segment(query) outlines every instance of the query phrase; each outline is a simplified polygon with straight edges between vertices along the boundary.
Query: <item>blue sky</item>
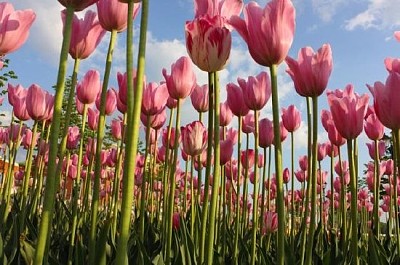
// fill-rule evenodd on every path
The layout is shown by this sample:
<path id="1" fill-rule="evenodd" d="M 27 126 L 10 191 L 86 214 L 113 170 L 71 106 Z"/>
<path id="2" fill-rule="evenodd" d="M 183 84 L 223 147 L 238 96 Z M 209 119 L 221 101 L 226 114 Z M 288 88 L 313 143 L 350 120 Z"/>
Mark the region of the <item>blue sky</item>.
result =
<path id="1" fill-rule="evenodd" d="M 367 93 L 366 83 L 373 84 L 376 80 L 384 81 L 387 75 L 383 62 L 386 57 L 400 57 L 400 43 L 393 38 L 393 32 L 400 29 L 400 6 L 397 0 L 295 0 L 297 14 L 296 21 L 297 25 L 294 42 L 288 55 L 297 58 L 298 50 L 305 46 L 312 46 L 315 50 L 325 43 L 330 43 L 333 52 L 334 68 L 329 82 L 328 89 L 344 88 L 348 83 L 352 83 L 358 93 Z M 11 67 L 20 78 L 12 84 L 21 83 L 25 88 L 34 82 L 51 91 L 51 86 L 55 84 L 61 39 L 61 24 L 60 13 L 62 7 L 56 0 L 10 0 L 16 9 L 32 8 L 37 14 L 37 18 L 32 28 L 30 37 L 21 49 L 7 56 L 11 61 Z M 171 64 L 186 53 L 184 38 L 184 22 L 193 19 L 193 2 L 189 0 L 151 0 L 148 35 L 146 80 L 159 82 L 164 79 L 161 74 L 162 67 L 169 69 Z M 233 33 L 233 44 L 230 61 L 226 70 L 220 73 L 222 86 L 229 82 L 236 82 L 237 77 L 246 78 L 250 75 L 255 75 L 266 69 L 258 66 L 247 53 L 247 47 L 237 33 Z M 280 107 L 284 107 L 294 103 L 300 110 L 305 111 L 304 99 L 296 94 L 291 80 L 285 72 L 286 65 L 281 65 L 279 72 Z M 89 69 L 93 68 L 102 72 L 104 68 L 104 56 L 108 43 L 109 35 L 106 35 L 98 50 L 88 59 L 81 63 L 81 76 Z M 115 55 L 111 86 L 115 86 L 116 71 L 124 71 L 124 34 L 119 37 Z M 302 126 L 296 136 L 298 146 L 297 155 L 304 154 L 306 127 Z M 194 115 L 186 115 L 181 123 L 185 124 L 197 117 L 190 104 L 186 104 L 183 108 Z M 199 84 L 206 83 L 206 74 L 196 69 Z M 327 108 L 326 97 L 324 94 L 320 100 L 320 109 Z M 261 116 L 271 116 L 269 104 Z M 320 140 L 327 140 L 322 132 Z M 263 7 L 267 1 L 258 1 Z M 225 100 L 225 91 L 221 96 Z"/>

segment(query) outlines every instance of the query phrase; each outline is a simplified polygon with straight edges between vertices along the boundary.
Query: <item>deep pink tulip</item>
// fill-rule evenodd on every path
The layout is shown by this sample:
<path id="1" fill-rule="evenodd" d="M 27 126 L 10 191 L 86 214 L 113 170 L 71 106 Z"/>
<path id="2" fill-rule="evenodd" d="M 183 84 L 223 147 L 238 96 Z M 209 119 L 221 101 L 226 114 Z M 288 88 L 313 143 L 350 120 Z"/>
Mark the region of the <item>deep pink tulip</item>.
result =
<path id="1" fill-rule="evenodd" d="M 339 147 L 346 143 L 346 139 L 342 137 L 342 136 L 338 131 L 336 128 L 334 121 L 333 120 L 329 120 L 326 125 L 327 127 L 328 137 L 331 143 L 335 146 Z"/>
<path id="2" fill-rule="evenodd" d="M 326 144 L 326 152 L 328 156 L 332 158 L 337 157 L 339 153 L 339 149 L 338 146 L 334 145 L 329 141 Z"/>
<path id="3" fill-rule="evenodd" d="M 203 151 L 207 146 L 207 130 L 205 126 L 199 121 L 195 121 L 183 127 L 181 127 L 181 133 L 183 149 L 185 153 L 193 157 L 201 154 Z"/>
<path id="4" fill-rule="evenodd" d="M 140 118 L 144 126 L 147 126 L 148 122 L 147 119 L 150 119 L 149 124 L 150 127 L 156 130 L 160 129 L 165 123 L 167 117 L 166 108 L 159 113 L 155 115 L 148 116 L 143 114 L 140 115 Z"/>
<path id="5" fill-rule="evenodd" d="M 226 132 L 226 136 L 225 139 L 230 139 L 234 145 L 237 143 L 238 139 L 238 131 L 233 128 L 229 128 Z M 223 139 L 222 136 L 221 139 Z"/>
<path id="6" fill-rule="evenodd" d="M 271 87 L 269 75 L 265 72 L 262 72 L 255 77 L 249 75 L 247 82 L 244 79 L 238 78 L 238 83 L 243 92 L 244 101 L 247 107 L 251 110 L 261 110 L 266 104 L 271 95 Z"/>
<path id="7" fill-rule="evenodd" d="M 384 126 L 393 130 L 400 129 L 400 104 L 397 103 L 400 102 L 400 93 L 398 93 L 398 89 L 400 86 L 400 74 L 395 72 L 391 72 L 386 80 L 386 83 L 384 84 L 380 82 L 375 82 L 374 86 L 367 85 L 372 94 L 374 98 L 374 107 L 376 114 L 381 122 Z"/>
<path id="8" fill-rule="evenodd" d="M 331 49 L 329 44 L 324 44 L 315 54 L 314 51 L 311 47 L 302 48 L 299 52 L 297 61 L 288 56 L 286 59 L 288 66 L 287 72 L 291 77 L 294 83 L 295 88 L 298 94 L 304 97 L 316 97 L 321 95 L 327 87 L 328 82 L 333 66 Z"/>
<path id="9" fill-rule="evenodd" d="M 386 146 L 385 141 L 378 141 L 378 155 L 380 160 L 384 155 L 386 151 Z M 369 154 L 371 158 L 371 159 L 375 159 L 376 155 L 375 144 L 374 142 L 368 142 L 370 143 L 366 143 L 366 144 L 368 148 Z"/>
<path id="10" fill-rule="evenodd" d="M 249 134 L 254 133 L 255 127 L 254 120 L 255 122 L 253 113 L 248 113 L 246 116 L 242 117 L 242 132 L 246 134 Z"/>
<path id="11" fill-rule="evenodd" d="M 20 97 L 14 97 L 13 108 L 13 112 L 15 116 L 16 117 L 21 121 L 26 121 L 30 119 L 31 118 L 27 110 L 26 101 L 26 95 L 22 95 L 21 93 Z"/>
<path id="12" fill-rule="evenodd" d="M 323 126 L 326 132 L 327 131 L 328 133 L 328 123 L 329 121 L 333 121 L 332 115 L 330 111 L 325 109 L 324 108 L 321 112 L 321 121 Z"/>
<path id="13" fill-rule="evenodd" d="M 112 88 L 113 89 L 108 89 L 106 93 L 105 111 L 105 115 L 110 116 L 115 110 L 117 106 L 117 92 Z M 100 110 L 101 93 L 99 90 L 99 93 L 95 101 L 96 107 L 100 112 Z"/>
<path id="14" fill-rule="evenodd" d="M 175 140 L 175 132 L 176 132 L 175 128 L 171 128 L 170 136 L 168 140 L 168 128 L 164 128 L 162 132 L 162 143 L 164 147 L 167 147 L 167 144 L 169 149 L 173 149 L 174 148 Z M 181 138 L 182 137 L 178 136 L 178 142 L 181 142 Z"/>
<path id="15" fill-rule="evenodd" d="M 228 138 L 228 139 L 221 141 L 220 146 L 221 150 L 220 155 L 220 165 L 224 165 L 229 161 L 232 159 L 233 149 L 233 144 L 232 140 Z"/>
<path id="16" fill-rule="evenodd" d="M 284 126 L 282 122 L 280 122 L 280 141 L 282 142 L 287 138 L 288 134 L 288 132 Z M 274 145 L 274 142 L 273 143 Z"/>
<path id="17" fill-rule="evenodd" d="M 174 230 L 179 230 L 180 226 L 180 214 L 176 212 L 176 213 L 173 214 L 172 226 Z"/>
<path id="18" fill-rule="evenodd" d="M 193 71 L 191 62 L 189 58 L 185 56 L 179 58 L 176 62 L 171 65 L 171 73 L 169 76 L 165 67 L 162 71 L 163 76 L 164 76 L 170 97 L 174 99 L 184 99 L 190 95 L 196 84 L 196 77 L 194 71 Z"/>
<path id="19" fill-rule="evenodd" d="M 111 123 L 111 133 L 115 140 L 121 140 L 122 138 L 122 132 L 123 124 L 122 120 L 118 119 L 113 119 Z"/>
<path id="20" fill-rule="evenodd" d="M 246 104 L 244 100 L 243 92 L 241 88 L 235 84 L 231 83 L 230 83 L 226 85 L 227 93 L 227 100 L 229 107 L 234 115 L 237 116 L 242 116 L 242 117 L 248 114 L 249 113 L 249 109 Z"/>
<path id="21" fill-rule="evenodd" d="M 116 91 L 117 99 L 117 107 L 118 111 L 120 111 L 122 113 L 126 113 L 127 107 L 127 105 L 122 102 L 119 95 L 119 91 Z"/>
<path id="22" fill-rule="evenodd" d="M 335 172 L 340 176 L 344 176 L 347 171 L 348 173 L 349 168 L 348 161 L 343 160 L 343 162 L 342 160 L 340 164 L 339 161 L 337 161 L 334 167 Z"/>
<path id="23" fill-rule="evenodd" d="M 0 55 L 3 56 L 12 52 L 20 48 L 24 44 L 27 39 L 29 35 L 29 30 L 36 17 L 36 15 L 31 9 L 15 11 L 13 5 L 4 1 L 3 3 L 0 3 Z"/>
<path id="24" fill-rule="evenodd" d="M 229 125 L 232 120 L 233 116 L 232 111 L 231 111 L 227 102 L 223 102 L 225 103 L 220 103 L 220 125 L 221 127 L 225 127 Z"/>
<path id="25" fill-rule="evenodd" d="M 276 232 L 278 229 L 278 217 L 277 213 L 269 211 L 268 211 L 264 213 L 264 215 L 263 219 L 264 223 L 263 227 L 264 229 L 263 233 L 266 234 L 270 234 Z"/>
<path id="26" fill-rule="evenodd" d="M 207 84 L 200 86 L 196 84 L 190 96 L 193 107 L 200 113 L 205 112 L 207 112 L 209 108 L 208 91 L 208 86 Z"/>
<path id="27" fill-rule="evenodd" d="M 72 32 L 70 45 L 69 49 L 69 53 L 73 59 L 85 59 L 91 55 L 100 42 L 106 31 L 102 28 L 97 18 L 97 14 L 89 9 L 85 14 L 84 19 L 79 19 L 75 14 L 72 22 Z M 62 13 L 62 19 L 65 26 L 66 14 L 65 9 Z"/>
<path id="28" fill-rule="evenodd" d="M 330 106 L 334 122 L 337 129 L 342 136 L 347 139 L 354 139 L 360 135 L 363 129 L 363 121 L 367 110 L 369 97 L 367 94 L 360 96 L 356 93 L 355 94 L 352 85 L 347 85 L 344 91 L 338 90 L 332 92 L 328 92 L 328 102 Z"/>
<path id="29" fill-rule="evenodd" d="M 364 128 L 364 130 L 367 135 L 369 139 L 374 140 L 378 140 L 382 138 L 384 134 L 384 127 L 382 123 L 381 123 L 376 115 L 377 114 L 370 114 L 365 121 Z"/>
<path id="30" fill-rule="evenodd" d="M 327 155 L 326 148 L 326 143 L 318 143 L 317 152 L 317 159 L 318 161 L 322 161 L 326 156 Z"/>
<path id="31" fill-rule="evenodd" d="M 232 16 L 229 22 L 236 29 L 247 44 L 251 55 L 258 64 L 269 67 L 275 64 L 278 65 L 284 60 L 292 43 L 295 29 L 295 8 L 290 0 L 272 0 L 262 9 L 257 3 L 252 1 L 245 6 L 244 11 L 244 20 L 237 16 Z"/>
<path id="32" fill-rule="evenodd" d="M 80 138 L 80 131 L 79 127 L 75 126 L 72 126 L 68 128 L 67 143 L 66 147 L 70 150 L 76 149 L 78 145 Z"/>
<path id="33" fill-rule="evenodd" d="M 150 82 L 152 83 L 148 83 L 143 92 L 143 98 L 141 108 L 141 112 L 145 115 L 155 115 L 159 113 L 165 108 L 169 94 L 168 95 L 168 90 L 166 84 L 163 84 L 159 85 L 154 82 Z"/>
<path id="34" fill-rule="evenodd" d="M 301 122 L 301 115 L 298 109 L 294 105 L 290 105 L 287 109 L 283 108 L 282 109 L 282 116 L 281 114 L 282 121 L 284 126 L 288 132 L 293 132 L 297 130 L 300 126 Z"/>
<path id="35" fill-rule="evenodd" d="M 216 0 L 218 1 L 212 0 L 194 0 L 195 12 L 195 18 L 201 17 L 205 15 L 213 16 L 218 15 L 228 20 L 234 15 L 239 16 L 242 10 L 244 5 L 242 0 Z"/>
<path id="36" fill-rule="evenodd" d="M 194 64 L 204 71 L 209 72 L 215 72 L 223 69 L 225 66 L 229 57 L 231 48 L 231 34 L 228 28 L 225 27 L 225 19 L 219 15 L 213 16 L 206 15 L 195 19 L 195 20 L 186 22 L 185 27 L 186 47 L 188 53 Z"/>
<path id="37" fill-rule="evenodd" d="M 73 11 L 80 11 L 91 5 L 95 3 L 100 0 L 59 0 L 57 1 L 65 7 L 71 7 L 75 10 Z"/>
<path id="38" fill-rule="evenodd" d="M 254 166 L 255 158 L 255 151 L 252 149 L 246 149 L 248 150 L 241 151 L 241 155 L 240 160 L 241 158 L 241 163 L 245 169 L 246 168 L 249 169 L 253 167 Z"/>
<path id="39" fill-rule="evenodd" d="M 266 118 L 259 120 L 259 146 L 263 148 L 267 148 L 271 146 L 273 143 L 274 136 L 273 125 L 272 121 L 267 118 Z"/>
<path id="40" fill-rule="evenodd" d="M 82 80 L 78 83 L 76 88 L 77 92 L 77 97 L 81 103 L 86 104 L 90 104 L 94 103 L 101 89 L 100 75 L 98 71 L 94 70 L 89 70 L 84 76 Z"/>
<path id="41" fill-rule="evenodd" d="M 287 184 L 288 182 L 289 184 L 290 178 L 290 172 L 288 168 L 285 168 L 283 171 L 283 183 Z"/>
<path id="42" fill-rule="evenodd" d="M 54 97 L 46 91 L 37 85 L 33 83 L 28 89 L 26 100 L 26 107 L 30 117 L 36 121 L 42 121 L 49 118 L 53 108 L 54 104 Z"/>
<path id="43" fill-rule="evenodd" d="M 84 104 L 79 100 L 77 96 L 75 96 L 75 101 L 76 109 L 79 114 L 83 115 L 84 108 L 85 104 Z M 92 104 L 88 104 L 88 108 L 90 108 L 94 105 Z"/>
<path id="44" fill-rule="evenodd" d="M 384 63 L 388 72 L 395 72 L 400 73 L 400 59 L 398 58 L 385 58 Z"/>
<path id="45" fill-rule="evenodd" d="M 114 30 L 118 32 L 124 31 L 127 27 L 127 21 L 128 5 L 117 0 L 100 0 L 96 3 L 97 9 L 100 25 L 106 30 L 110 32 Z M 133 16 L 132 19 L 136 17 L 140 8 L 140 4 L 134 4 Z"/>
<path id="46" fill-rule="evenodd" d="M 88 125 L 91 130 L 96 131 L 98 126 L 99 116 L 99 111 L 97 109 L 89 108 L 88 111 L 87 116 L 88 114 Z"/>
<path id="47" fill-rule="evenodd" d="M 28 91 L 19 84 L 15 86 L 11 85 L 13 84 L 8 83 L 7 92 L 8 97 L 8 101 L 10 105 L 14 106 L 15 100 L 15 98 L 25 97 L 26 96 Z"/>
<path id="48" fill-rule="evenodd" d="M 33 144 L 35 147 L 40 136 L 40 134 L 41 133 L 37 132 L 34 137 L 33 134 L 32 130 L 28 129 L 27 128 L 24 132 L 23 137 L 22 135 L 21 143 L 25 149 L 27 149 Z"/>
<path id="49" fill-rule="evenodd" d="M 302 171 L 306 171 L 308 168 L 308 159 L 307 155 L 302 155 L 304 156 L 300 156 L 299 161 L 299 165 Z"/>

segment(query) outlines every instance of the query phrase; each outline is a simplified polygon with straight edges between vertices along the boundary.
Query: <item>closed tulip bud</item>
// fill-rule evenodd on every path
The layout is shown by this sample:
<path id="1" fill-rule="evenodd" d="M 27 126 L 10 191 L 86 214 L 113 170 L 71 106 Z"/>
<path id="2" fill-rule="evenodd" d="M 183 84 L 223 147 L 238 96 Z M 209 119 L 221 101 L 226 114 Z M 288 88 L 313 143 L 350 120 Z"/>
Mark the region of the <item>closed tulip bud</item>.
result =
<path id="1" fill-rule="evenodd" d="M 26 102 L 26 95 L 22 95 L 19 97 L 15 97 L 14 100 L 13 112 L 15 116 L 16 117 L 21 121 L 26 121 L 30 119 L 31 118 L 28 112 Z"/>
<path id="2" fill-rule="evenodd" d="M 0 55 L 3 56 L 12 52 L 20 48 L 24 44 L 27 39 L 29 35 L 29 30 L 35 19 L 36 15 L 31 9 L 15 11 L 11 3 L 4 2 L 0 4 Z"/>
<path id="3" fill-rule="evenodd" d="M 254 117 L 253 113 L 248 113 L 247 115 L 242 118 L 242 132 L 246 134 L 254 133 L 255 128 L 254 121 Z"/>
<path id="4" fill-rule="evenodd" d="M 225 127 L 229 125 L 233 117 L 232 111 L 230 109 L 227 103 L 228 102 L 223 102 L 225 103 L 220 103 L 220 125 L 221 127 Z"/>
<path id="5" fill-rule="evenodd" d="M 247 82 L 244 79 L 238 78 L 238 83 L 243 92 L 244 101 L 247 107 L 251 110 L 261 110 L 265 106 L 271 95 L 271 89 L 270 78 L 266 72 L 262 72 L 254 77 L 249 75 Z"/>
<path id="6" fill-rule="evenodd" d="M 290 178 L 290 172 L 288 168 L 285 168 L 283 171 L 283 183 L 287 184 L 288 182 L 289 184 Z"/>
<path id="7" fill-rule="evenodd" d="M 200 86 L 196 84 L 190 96 L 193 107 L 200 113 L 208 111 L 209 107 L 208 93 L 209 93 L 208 85 L 207 84 Z"/>
<path id="8" fill-rule="evenodd" d="M 241 158 L 241 163 L 243 166 L 245 168 L 249 169 L 253 167 L 254 166 L 255 156 L 255 151 L 252 149 L 248 149 L 244 151 L 241 151 L 241 155 L 240 160 Z"/>
<path id="9" fill-rule="evenodd" d="M 159 113 L 155 115 L 148 116 L 143 114 L 143 112 L 140 116 L 140 120 L 141 119 L 143 125 L 145 126 L 149 125 L 152 128 L 156 130 L 159 130 L 165 123 L 167 116 L 166 110 L 164 109 Z M 148 120 L 149 118 L 149 122 Z"/>
<path id="10" fill-rule="evenodd" d="M 115 110 L 117 106 L 117 94 L 115 90 L 113 89 L 108 89 L 106 93 L 105 111 L 105 115 L 110 116 Z M 97 109 L 100 111 L 100 105 L 101 97 L 101 93 L 99 93 L 95 102 L 96 104 Z"/>
<path id="11" fill-rule="evenodd" d="M 127 77 L 127 73 L 122 73 L 118 72 L 117 75 L 117 80 L 119 89 L 118 92 L 119 99 L 123 105 L 127 106 L 127 92 L 127 81 L 128 83 Z M 133 79 L 133 83 L 134 87 L 136 87 L 137 73 L 135 69 L 134 69 L 132 73 Z M 146 87 L 146 79 L 144 76 L 143 81 L 143 87 Z"/>
<path id="12" fill-rule="evenodd" d="M 274 136 L 273 125 L 272 121 L 267 118 L 263 118 L 265 119 L 261 119 L 259 123 L 259 146 L 263 148 L 267 148 L 271 146 L 273 143 Z"/>
<path id="13" fill-rule="evenodd" d="M 37 85 L 33 83 L 28 89 L 26 100 L 26 107 L 30 117 L 36 121 L 41 121 L 49 118 L 50 114 L 52 114 L 52 111 L 54 103 L 54 97 L 44 90 Z"/>
<path id="14" fill-rule="evenodd" d="M 96 109 L 91 108 L 89 109 L 88 110 L 88 125 L 91 130 L 96 131 L 98 126 L 99 116 L 99 111 Z"/>
<path id="15" fill-rule="evenodd" d="M 124 31 L 127 27 L 127 21 L 128 5 L 117 0 L 100 0 L 96 3 L 97 5 L 97 9 L 100 25 L 106 30 L 110 32 L 114 30 L 118 32 Z M 132 20 L 136 17 L 140 8 L 140 4 L 135 4 L 134 7 Z"/>
<path id="16" fill-rule="evenodd" d="M 384 134 L 384 127 L 382 123 L 381 123 L 376 115 L 377 114 L 370 114 L 365 121 L 364 128 L 364 130 L 370 140 L 378 140 L 382 138 Z"/>
<path id="17" fill-rule="evenodd" d="M 113 137 L 117 140 L 121 140 L 122 138 L 122 134 L 123 122 L 119 119 L 113 119 L 111 123 L 111 133 Z"/>
<path id="18" fill-rule="evenodd" d="M 94 70 L 89 70 L 85 75 L 80 83 L 78 83 L 77 88 L 77 97 L 81 103 L 86 104 L 90 104 L 94 103 L 101 89 L 100 75 L 98 71 Z"/>
<path id="19" fill-rule="evenodd" d="M 207 145 L 207 130 L 204 126 L 200 121 L 195 121 L 181 128 L 183 150 L 189 155 L 192 156 L 196 156 L 201 154 L 206 147 Z"/>
<path id="20" fill-rule="evenodd" d="M 326 156 L 327 155 L 326 148 L 326 144 L 324 143 L 318 143 L 317 146 L 318 144 L 317 151 L 317 159 L 318 161 L 322 161 Z"/>
<path id="21" fill-rule="evenodd" d="M 282 114 L 281 116 L 283 124 L 288 132 L 292 132 L 291 133 L 295 131 L 300 127 L 301 121 L 301 115 L 297 108 L 293 105 L 290 105 L 287 109 L 283 108 L 282 109 Z"/>
<path id="22" fill-rule="evenodd" d="M 68 128 L 67 140 L 67 144 L 66 147 L 70 150 L 76 149 L 78 145 L 80 138 L 80 131 L 79 127 L 75 126 L 72 126 Z"/>
<path id="23" fill-rule="evenodd" d="M 166 85 L 164 84 L 159 85 L 156 83 L 152 82 L 148 84 L 147 85 L 143 92 L 143 98 L 141 108 L 141 112 L 146 115 L 155 115 L 161 112 L 165 107 L 167 102 L 168 96 L 168 90 Z"/>
<path id="24" fill-rule="evenodd" d="M 227 93 L 227 102 L 232 112 L 235 116 L 244 116 L 248 114 L 249 113 L 249 109 L 244 101 L 243 92 L 241 88 L 235 84 L 231 83 L 230 83 L 226 85 Z"/>
<path id="25" fill-rule="evenodd" d="M 227 139 L 222 141 L 221 140 L 220 146 L 221 150 L 220 155 L 220 164 L 221 166 L 226 164 L 228 161 L 232 159 L 233 149 L 233 143 L 231 139 Z"/>
<path id="26" fill-rule="evenodd" d="M 378 141 L 378 152 L 377 152 L 379 157 L 376 159 L 381 159 L 384 155 L 386 151 L 386 146 L 385 141 Z M 372 160 L 376 158 L 376 152 L 375 143 L 373 142 L 369 142 L 371 143 L 366 143 L 366 144 L 368 148 L 369 154 Z"/>

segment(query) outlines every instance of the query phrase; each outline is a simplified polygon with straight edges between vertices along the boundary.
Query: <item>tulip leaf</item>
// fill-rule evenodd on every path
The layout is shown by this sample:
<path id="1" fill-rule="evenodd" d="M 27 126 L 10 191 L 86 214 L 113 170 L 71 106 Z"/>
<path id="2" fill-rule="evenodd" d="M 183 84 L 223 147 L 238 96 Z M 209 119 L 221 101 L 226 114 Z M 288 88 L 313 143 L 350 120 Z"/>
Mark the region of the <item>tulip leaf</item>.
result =
<path id="1" fill-rule="evenodd" d="M 96 255 L 96 264 L 106 265 L 106 248 L 108 236 L 108 233 L 111 225 L 112 219 L 107 219 L 104 223 L 102 228 L 101 229 L 99 238 L 96 245 L 96 248 L 98 255 Z"/>

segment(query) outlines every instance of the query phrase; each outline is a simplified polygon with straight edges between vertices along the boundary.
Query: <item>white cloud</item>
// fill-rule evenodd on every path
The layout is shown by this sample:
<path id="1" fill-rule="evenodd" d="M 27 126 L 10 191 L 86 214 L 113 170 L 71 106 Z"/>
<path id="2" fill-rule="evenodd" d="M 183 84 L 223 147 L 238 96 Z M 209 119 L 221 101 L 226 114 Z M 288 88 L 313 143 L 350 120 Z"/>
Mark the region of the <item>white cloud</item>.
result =
<path id="1" fill-rule="evenodd" d="M 345 28 L 350 31 L 360 27 L 364 29 L 375 28 L 379 29 L 388 28 L 392 28 L 396 26 L 400 26 L 400 16 L 399 18 L 400 9 L 399 0 L 369 0 L 369 3 L 367 9 L 363 11 L 347 21 L 346 20 Z"/>
<path id="2" fill-rule="evenodd" d="M 312 0 L 312 7 L 314 11 L 319 17 L 322 21 L 326 22 L 330 22 L 332 19 L 336 14 L 339 7 L 340 7 L 348 1 L 345 0 Z"/>

